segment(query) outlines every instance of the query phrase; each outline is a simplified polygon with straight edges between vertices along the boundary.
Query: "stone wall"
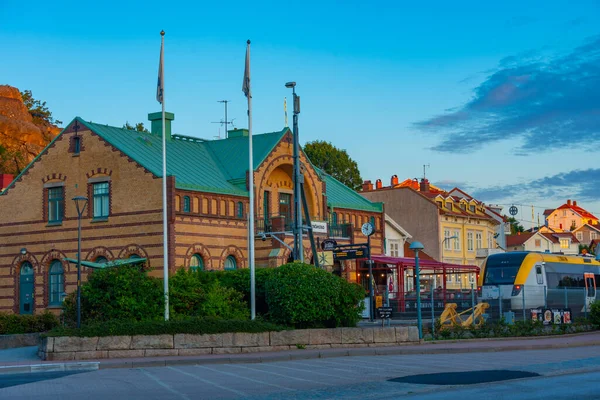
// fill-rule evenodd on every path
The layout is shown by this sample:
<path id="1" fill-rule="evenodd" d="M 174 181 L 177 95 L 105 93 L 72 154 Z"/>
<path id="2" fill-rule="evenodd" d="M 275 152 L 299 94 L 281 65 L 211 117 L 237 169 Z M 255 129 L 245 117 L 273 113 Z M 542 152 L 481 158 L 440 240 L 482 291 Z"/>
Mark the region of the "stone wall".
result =
<path id="1" fill-rule="evenodd" d="M 60 361 L 92 359 L 170 356 L 192 356 L 199 355 L 249 353 L 274 351 L 293 350 L 302 348 L 311 349 L 394 346 L 419 341 L 417 327 L 401 326 L 403 327 L 347 328 L 298 330 L 275 332 L 207 334 L 202 335 L 187 334 L 140 336 L 115 336 L 82 338 L 84 337 L 49 337 L 42 339 L 39 349 L 39 355 L 43 360 Z"/>

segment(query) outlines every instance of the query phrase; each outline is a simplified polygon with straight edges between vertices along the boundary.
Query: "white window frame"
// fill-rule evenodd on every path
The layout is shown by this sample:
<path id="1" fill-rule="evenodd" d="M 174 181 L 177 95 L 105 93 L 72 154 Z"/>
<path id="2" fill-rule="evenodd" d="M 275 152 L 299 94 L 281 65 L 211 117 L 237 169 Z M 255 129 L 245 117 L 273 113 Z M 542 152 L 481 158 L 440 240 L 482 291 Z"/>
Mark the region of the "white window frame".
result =
<path id="1" fill-rule="evenodd" d="M 454 244 L 453 249 L 456 251 L 460 251 L 461 249 L 460 237 L 460 232 L 459 230 L 455 230 L 453 236 L 457 236 L 456 237 L 454 240 Z"/>
<path id="2" fill-rule="evenodd" d="M 472 251 L 474 250 L 473 245 L 473 233 L 472 231 L 468 231 L 467 234 L 467 251 Z"/>
<path id="3" fill-rule="evenodd" d="M 476 239 L 475 248 L 477 249 L 481 249 L 483 245 L 482 242 L 482 232 L 476 232 L 476 236 L 475 234 Z"/>
<path id="4" fill-rule="evenodd" d="M 578 241 L 582 241 L 583 239 L 583 232 L 576 232 L 576 237 Z"/>
<path id="5" fill-rule="evenodd" d="M 570 240 L 568 239 L 560 239 L 560 248 L 563 249 L 568 249 L 570 246 Z"/>
<path id="6" fill-rule="evenodd" d="M 451 237 L 450 231 L 449 229 L 445 229 L 444 232 L 444 250 L 450 250 L 451 248 L 451 240 L 448 239 Z"/>

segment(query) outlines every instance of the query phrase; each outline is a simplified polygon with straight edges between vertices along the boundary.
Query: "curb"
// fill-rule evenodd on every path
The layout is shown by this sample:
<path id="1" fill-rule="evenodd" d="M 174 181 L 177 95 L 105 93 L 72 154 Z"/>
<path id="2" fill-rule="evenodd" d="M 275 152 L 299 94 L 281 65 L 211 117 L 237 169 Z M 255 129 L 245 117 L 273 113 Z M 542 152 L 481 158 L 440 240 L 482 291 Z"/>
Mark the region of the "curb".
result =
<path id="1" fill-rule="evenodd" d="M 99 369 L 99 362 L 76 362 L 74 363 L 64 363 L 42 364 L 23 365 L 5 366 L 0 366 L 0 375 L 7 374 L 15 374 L 34 373 L 47 372 L 70 371 L 95 371 Z"/>

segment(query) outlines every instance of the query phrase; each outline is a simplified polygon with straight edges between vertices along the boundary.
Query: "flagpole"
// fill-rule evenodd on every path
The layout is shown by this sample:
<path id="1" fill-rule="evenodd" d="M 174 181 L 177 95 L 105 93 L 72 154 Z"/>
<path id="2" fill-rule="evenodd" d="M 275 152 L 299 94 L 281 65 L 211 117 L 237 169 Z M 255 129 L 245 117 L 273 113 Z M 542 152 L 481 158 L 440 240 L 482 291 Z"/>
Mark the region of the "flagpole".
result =
<path id="1" fill-rule="evenodd" d="M 164 296 L 165 304 L 164 317 L 165 321 L 169 321 L 169 283 L 168 248 L 168 234 L 167 203 L 167 190 L 166 147 L 166 135 L 165 112 L 164 89 L 164 62 L 163 58 L 164 38 L 165 33 L 163 29 L 161 32 L 161 48 L 159 72 L 159 88 L 161 92 L 162 118 L 162 173 L 163 177 L 162 182 L 162 196 L 163 218 L 163 251 L 164 255 L 163 264 L 164 290 Z"/>
<path id="2" fill-rule="evenodd" d="M 254 190 L 253 163 L 252 108 L 252 99 L 250 73 L 250 40 L 247 40 L 247 47 L 245 65 L 244 81 L 242 89 L 248 100 L 248 120 L 249 142 L 249 218 L 248 241 L 248 247 L 250 275 L 250 292 L 251 314 L 251 319 L 254 320 L 256 316 L 255 291 L 255 267 L 254 244 Z"/>

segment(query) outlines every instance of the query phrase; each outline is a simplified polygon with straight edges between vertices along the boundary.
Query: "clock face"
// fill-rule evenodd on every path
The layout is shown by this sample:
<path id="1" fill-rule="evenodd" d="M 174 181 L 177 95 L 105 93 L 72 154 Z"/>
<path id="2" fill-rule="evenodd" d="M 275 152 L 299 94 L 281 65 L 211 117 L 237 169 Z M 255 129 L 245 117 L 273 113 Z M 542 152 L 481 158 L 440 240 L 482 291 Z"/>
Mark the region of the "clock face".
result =
<path id="1" fill-rule="evenodd" d="M 370 236 L 373 232 L 373 227 L 370 223 L 366 223 L 364 224 L 363 224 L 361 229 L 362 233 L 366 236 Z"/>

